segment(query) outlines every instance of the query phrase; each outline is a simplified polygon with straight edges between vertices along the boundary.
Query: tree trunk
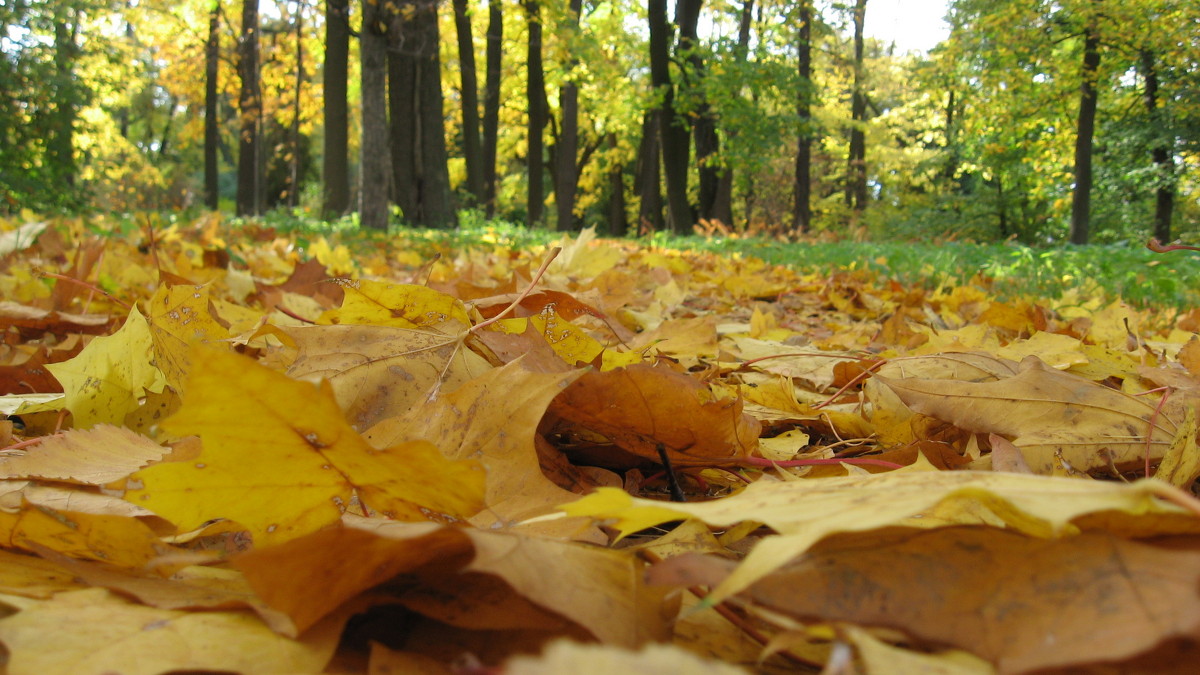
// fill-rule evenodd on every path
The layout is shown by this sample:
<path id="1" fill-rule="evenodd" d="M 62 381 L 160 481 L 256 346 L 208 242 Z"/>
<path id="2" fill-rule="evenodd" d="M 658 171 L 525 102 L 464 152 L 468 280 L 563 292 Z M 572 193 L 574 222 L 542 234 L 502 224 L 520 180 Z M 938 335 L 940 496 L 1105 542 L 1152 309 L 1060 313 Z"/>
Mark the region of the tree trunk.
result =
<path id="1" fill-rule="evenodd" d="M 572 79 L 568 79 L 560 89 L 561 125 L 561 133 L 556 144 L 554 155 L 554 181 L 557 229 L 563 231 L 574 230 L 574 211 L 578 178 L 577 162 L 578 148 L 578 86 Z M 582 6 L 582 0 L 570 0 L 569 8 L 573 29 L 577 34 Z"/>
<path id="2" fill-rule="evenodd" d="M 296 69 L 292 105 L 292 121 L 289 131 L 291 156 L 289 165 L 287 203 L 289 208 L 296 208 L 299 202 L 301 163 L 301 98 L 304 79 L 302 31 L 303 27 L 303 3 L 297 5 L 295 24 Z"/>
<path id="3" fill-rule="evenodd" d="M 689 129 L 677 118 L 674 102 L 674 88 L 671 82 L 669 66 L 669 46 L 672 30 L 667 18 L 667 0 L 648 0 L 648 14 L 651 84 L 660 96 L 657 117 L 658 134 L 662 157 L 662 167 L 665 175 L 668 210 L 668 225 L 674 233 L 690 233 L 694 227 L 687 192 L 687 174 L 689 166 L 690 136 Z M 685 3 L 689 0 L 679 0 Z"/>
<path id="4" fill-rule="evenodd" d="M 205 204 L 207 208 L 216 211 L 219 207 L 219 178 L 218 147 L 220 142 L 219 129 L 219 92 L 218 88 L 219 68 L 220 6 L 219 2 L 214 2 L 209 15 L 209 30 L 206 43 L 206 69 L 204 152 Z"/>
<path id="5" fill-rule="evenodd" d="M 360 213 L 360 223 L 367 228 L 385 230 L 388 224 L 388 208 L 392 169 L 391 165 L 387 111 L 388 40 L 389 22 L 381 4 L 373 0 L 363 0 L 363 15 L 360 42 L 362 114 Z"/>
<path id="6" fill-rule="evenodd" d="M 628 230 L 626 211 L 624 173 L 622 163 L 614 160 L 608 170 L 609 188 L 609 196 L 607 214 L 607 231 L 610 236 L 619 237 L 625 236 Z M 606 143 L 609 149 L 615 151 L 618 147 L 618 139 L 615 133 L 606 134 Z"/>
<path id="7" fill-rule="evenodd" d="M 487 30 L 486 65 L 486 77 L 484 99 L 482 153 L 482 175 L 484 186 L 484 203 L 486 215 L 489 219 L 495 217 L 497 192 L 496 185 L 496 165 L 502 58 L 503 17 L 501 0 L 489 0 L 489 22 Z"/>
<path id="8" fill-rule="evenodd" d="M 531 228 L 539 225 L 543 222 L 544 200 L 544 150 L 542 133 L 548 119 L 542 59 L 542 29 L 538 0 L 522 0 L 527 14 L 528 38 L 527 61 L 527 97 L 528 119 L 527 144 L 527 226 Z"/>
<path id="9" fill-rule="evenodd" d="M 454 212 L 450 192 L 443 113 L 436 4 L 410 0 L 401 6 L 398 15 L 394 17 L 392 47 L 387 55 L 390 85 L 392 170 L 394 194 L 407 223 L 432 227 L 446 227 L 454 224 Z"/>
<path id="10" fill-rule="evenodd" d="M 732 192 L 734 169 L 730 166 L 726 166 L 720 173 L 715 200 L 712 210 L 717 219 L 732 225 Z M 738 36 L 734 54 L 735 62 L 740 66 L 748 60 L 749 44 L 754 7 L 754 0 L 744 0 L 739 19 Z M 737 137 L 736 131 L 727 129 L 727 135 L 731 142 Z"/>
<path id="11" fill-rule="evenodd" d="M 421 175 L 421 200 L 422 224 L 428 227 L 442 228 L 451 227 L 456 223 L 450 189 L 443 109 L 437 3 L 417 3 L 416 20 L 422 51 L 417 57 L 418 81 Z"/>
<path id="12" fill-rule="evenodd" d="M 420 188 L 418 90 L 418 70 L 415 56 L 407 50 L 396 49 L 388 52 L 388 86 L 390 117 L 393 198 L 398 205 L 405 223 L 418 225 L 424 219 L 420 207 Z"/>
<path id="13" fill-rule="evenodd" d="M 473 206 L 481 206 L 485 200 L 482 150 L 481 145 L 478 89 L 473 38 L 467 0 L 453 0 L 453 6 L 458 48 L 461 91 L 463 147 L 467 178 L 466 187 L 472 198 Z"/>
<path id="14" fill-rule="evenodd" d="M 687 63 L 686 85 L 698 102 L 693 115 L 692 135 L 694 139 L 698 180 L 698 213 L 700 218 L 729 224 L 733 218 L 726 208 L 724 212 L 718 212 L 718 198 L 721 170 L 716 164 L 716 158 L 720 150 L 720 143 L 717 131 L 717 118 L 704 93 L 705 64 L 699 50 L 697 27 L 703 0 L 678 0 L 676 20 L 679 27 L 679 35 L 676 51 L 677 58 Z"/>
<path id="15" fill-rule="evenodd" d="M 348 79 L 349 21 L 349 0 L 327 0 L 325 31 L 324 93 L 323 100 L 325 125 L 324 136 L 323 179 L 324 186 L 322 211 L 327 219 L 346 214 L 350 207 L 348 148 L 348 123 L 349 119 L 347 99 Z"/>
<path id="16" fill-rule="evenodd" d="M 1141 66 L 1145 80 L 1144 103 L 1154 131 L 1151 153 L 1156 172 L 1154 235 L 1159 241 L 1165 243 L 1171 241 L 1171 223 L 1175 198 L 1175 170 L 1170 148 L 1161 125 L 1161 116 L 1158 106 L 1158 73 L 1155 63 L 1154 55 L 1148 50 L 1143 50 L 1140 54 Z"/>
<path id="17" fill-rule="evenodd" d="M 660 231 L 664 228 L 661 186 L 661 156 L 659 146 L 658 121 L 659 115 L 657 110 L 649 110 L 644 114 L 641 139 L 639 147 L 636 174 L 636 184 L 639 201 L 638 234 Z"/>
<path id="18" fill-rule="evenodd" d="M 242 26 L 239 47 L 239 71 L 241 82 L 239 101 L 239 116 L 240 124 L 236 215 L 243 216 L 259 213 L 259 195 L 262 185 L 259 167 L 261 103 L 258 56 L 259 50 L 258 0 L 243 0 Z"/>
<path id="19" fill-rule="evenodd" d="M 865 135 L 866 99 L 863 77 L 864 45 L 864 31 L 866 0 L 856 0 L 853 12 L 854 34 L 854 66 L 850 138 L 845 202 L 856 214 L 865 209 L 867 200 L 867 175 L 865 157 Z"/>
<path id="20" fill-rule="evenodd" d="M 1096 80 L 1100 59 L 1099 40 L 1094 27 L 1090 26 L 1084 30 L 1084 48 L 1075 154 L 1075 189 L 1073 194 L 1070 230 L 1070 241 L 1074 244 L 1086 244 L 1089 238 L 1090 196 L 1092 185 L 1092 150 L 1097 102 Z"/>
<path id="21" fill-rule="evenodd" d="M 813 137 L 812 98 L 813 89 L 812 76 L 812 24 L 814 17 L 812 0 L 805 0 L 800 4 L 799 15 L 800 25 L 798 33 L 798 68 L 799 84 L 797 96 L 797 108 L 800 125 L 796 152 L 793 198 L 793 230 L 798 233 L 807 233 L 811 231 L 811 150 Z"/>

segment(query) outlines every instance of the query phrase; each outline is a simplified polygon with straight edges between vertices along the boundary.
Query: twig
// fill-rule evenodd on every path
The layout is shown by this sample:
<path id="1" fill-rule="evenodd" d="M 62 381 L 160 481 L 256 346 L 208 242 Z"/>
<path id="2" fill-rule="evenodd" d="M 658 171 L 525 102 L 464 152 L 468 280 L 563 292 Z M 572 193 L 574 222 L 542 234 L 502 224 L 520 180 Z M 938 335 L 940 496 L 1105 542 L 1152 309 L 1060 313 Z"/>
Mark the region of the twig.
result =
<path id="1" fill-rule="evenodd" d="M 556 246 L 550 250 L 549 254 L 529 284 L 519 297 L 501 312 L 495 316 L 470 328 L 469 332 L 476 333 L 486 327 L 498 321 L 511 312 L 528 296 L 549 267 L 550 263 L 561 253 L 562 249 Z"/>
<path id="2" fill-rule="evenodd" d="M 122 307 L 127 311 L 131 311 L 132 307 L 94 284 L 64 275 L 41 270 L 37 270 L 37 274 L 43 277 L 55 279 L 78 285 L 102 295 L 112 302 Z"/>

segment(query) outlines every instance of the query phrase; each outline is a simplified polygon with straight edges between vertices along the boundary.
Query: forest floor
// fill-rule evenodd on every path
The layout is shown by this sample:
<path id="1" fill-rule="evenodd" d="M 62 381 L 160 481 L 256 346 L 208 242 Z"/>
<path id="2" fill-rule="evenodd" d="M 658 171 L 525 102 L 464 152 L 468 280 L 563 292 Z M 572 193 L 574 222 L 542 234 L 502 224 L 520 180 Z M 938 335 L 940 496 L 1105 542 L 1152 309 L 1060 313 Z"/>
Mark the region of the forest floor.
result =
<path id="1" fill-rule="evenodd" d="M 995 273 L 939 274 L 933 263 L 907 278 L 880 250 L 861 244 L 851 263 L 771 264 L 743 249 L 775 250 L 769 241 L 674 249 L 665 240 L 613 241 L 584 234 L 515 241 L 507 232 L 376 237 L 227 225 L 213 217 L 148 229 L 86 219 L 0 223 L 0 387 L 0 604 L 8 673 L 156 673 L 175 669 L 295 673 L 828 672 L 1025 672 L 1108 666 L 1179 673 L 1200 654 L 1200 502 L 1192 494 L 1200 469 L 1195 418 L 1200 398 L 1200 311 L 1188 308 L 1186 276 L 1174 274 L 1174 304 L 1126 303 L 1076 259 L 1073 274 L 1041 268 L 1058 293 L 1031 282 L 998 288 Z M 1128 287 L 1168 264 L 1150 259 L 1110 271 Z"/>

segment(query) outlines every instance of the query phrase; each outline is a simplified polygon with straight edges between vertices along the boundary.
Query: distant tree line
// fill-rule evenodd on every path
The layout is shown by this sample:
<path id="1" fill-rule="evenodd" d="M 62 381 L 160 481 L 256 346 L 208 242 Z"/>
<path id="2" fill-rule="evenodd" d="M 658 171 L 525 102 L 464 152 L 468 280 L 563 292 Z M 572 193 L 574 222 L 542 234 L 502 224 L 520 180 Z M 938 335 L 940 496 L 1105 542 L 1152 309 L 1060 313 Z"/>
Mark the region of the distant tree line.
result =
<path id="1" fill-rule="evenodd" d="M 817 4 L 810 0 L 571 0 L 554 3 L 536 0 L 325 0 L 142 0 L 138 2 L 19 0 L 0 6 L 0 211 L 220 207 L 245 216 L 285 207 L 332 218 L 356 212 L 363 225 L 455 226 L 463 211 L 565 231 L 595 224 L 614 236 L 647 231 L 801 233 L 928 239 L 966 238 L 1078 243 L 1197 233 L 1200 159 L 1200 6 L 1181 0 L 952 0 L 949 38 L 927 54 L 904 54 L 868 36 L 872 15 L 869 0 Z"/>

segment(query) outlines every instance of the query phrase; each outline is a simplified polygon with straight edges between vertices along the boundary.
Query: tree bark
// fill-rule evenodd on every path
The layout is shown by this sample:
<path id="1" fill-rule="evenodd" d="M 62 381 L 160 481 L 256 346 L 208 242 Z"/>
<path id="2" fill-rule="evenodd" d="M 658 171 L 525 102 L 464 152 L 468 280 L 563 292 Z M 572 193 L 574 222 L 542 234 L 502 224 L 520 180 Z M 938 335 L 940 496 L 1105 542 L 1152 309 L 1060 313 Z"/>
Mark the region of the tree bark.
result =
<path id="1" fill-rule="evenodd" d="M 1169 146 L 1161 126 L 1161 116 L 1158 103 L 1159 80 L 1154 54 L 1144 49 L 1140 54 L 1140 59 L 1145 85 L 1143 100 L 1154 131 L 1151 149 L 1152 160 L 1156 169 L 1154 236 L 1161 242 L 1171 242 L 1171 223 L 1175 198 L 1175 169 Z"/>
<path id="2" fill-rule="evenodd" d="M 692 215 L 687 193 L 687 174 L 689 166 L 690 144 L 690 135 L 688 127 L 677 119 L 674 101 L 675 94 L 670 75 L 669 60 L 669 47 L 672 29 L 667 17 L 667 0 L 648 0 L 648 15 L 651 82 L 659 97 L 657 126 L 662 158 L 662 168 L 665 176 L 668 211 L 668 227 L 675 233 L 690 233 L 693 228 Z M 680 0 L 683 4 L 689 0 Z"/>
<path id="3" fill-rule="evenodd" d="M 797 95 L 797 111 L 800 124 L 796 153 L 793 198 L 793 231 L 800 233 L 811 232 L 811 152 L 813 136 L 812 99 L 813 90 L 812 75 L 812 23 L 814 19 L 813 0 L 802 0 L 799 10 L 800 27 L 798 33 L 798 71 L 799 83 Z"/>
<path id="4" fill-rule="evenodd" d="M 732 166 L 727 166 L 720 172 L 715 201 L 712 209 L 716 218 L 732 225 L 733 218 L 732 211 L 732 193 L 734 170 Z M 735 63 L 740 66 L 748 61 L 749 44 L 754 7 L 754 0 L 744 0 L 739 18 L 738 36 L 734 54 Z M 727 135 L 731 142 L 737 135 L 736 131 L 727 129 Z"/>
<path id="5" fill-rule="evenodd" d="M 205 187 L 205 204 L 207 208 L 216 211 L 219 207 L 219 178 L 218 147 L 220 142 L 219 129 L 219 92 L 218 88 L 220 47 L 220 3 L 214 0 L 209 17 L 209 30 L 206 43 L 205 97 L 204 165 Z"/>
<path id="6" fill-rule="evenodd" d="M 853 12 L 854 34 L 854 67 L 849 151 L 845 202 L 856 214 L 865 209 L 867 201 L 867 176 L 865 156 L 865 140 L 866 98 L 863 79 L 864 59 L 864 29 L 866 5 L 867 0 L 856 0 Z"/>
<path id="7" fill-rule="evenodd" d="M 388 57 L 393 193 L 407 223 L 432 227 L 448 227 L 454 223 L 454 211 L 450 193 L 442 99 L 438 25 L 436 3 L 409 0 L 401 6 L 398 14 L 392 17 L 392 35 Z"/>
<path id="8" fill-rule="evenodd" d="M 360 153 L 361 158 L 360 219 L 362 226 L 373 229 L 386 230 L 388 223 L 388 209 L 392 170 L 387 111 L 388 33 L 390 29 L 389 17 L 385 16 L 382 4 L 373 0 L 363 0 L 363 15 L 360 42 L 362 114 L 361 130 L 362 138 Z"/>
<path id="9" fill-rule="evenodd" d="M 417 4 L 416 23 L 421 38 L 419 42 L 423 50 L 418 56 L 418 114 L 420 119 L 421 197 L 422 224 L 429 227 L 444 228 L 455 225 L 455 213 L 451 197 L 444 121 L 439 48 L 440 43 L 436 2 Z"/>
<path id="10" fill-rule="evenodd" d="M 260 196 L 262 181 L 260 168 L 261 98 L 259 75 L 259 49 L 258 0 L 243 0 L 242 24 L 239 46 L 239 71 L 241 82 L 239 101 L 239 115 L 240 127 L 236 211 L 239 216 L 259 214 Z"/>
<path id="11" fill-rule="evenodd" d="M 302 151 L 301 146 L 301 99 L 304 81 L 303 50 L 303 4 L 298 2 L 295 19 L 294 33 L 296 54 L 296 67 L 292 105 L 292 122 L 289 130 L 291 154 L 289 164 L 287 202 L 289 208 L 296 208 L 299 202 Z"/>
<path id="12" fill-rule="evenodd" d="M 661 156 L 659 146 L 658 121 L 659 115 L 657 110 L 650 110 L 644 113 L 641 139 L 639 147 L 636 174 L 636 185 L 639 202 L 638 233 L 661 231 L 664 227 L 663 214 L 663 204 L 661 188 Z"/>
<path id="13" fill-rule="evenodd" d="M 323 168 L 323 180 L 324 186 L 322 210 L 326 218 L 340 217 L 350 209 L 348 149 L 348 123 L 349 119 L 347 97 L 348 84 L 349 18 L 350 9 L 349 0 L 327 0 L 325 30 L 324 94 L 323 99 L 325 126 Z"/>
<path id="14" fill-rule="evenodd" d="M 1093 179 L 1092 172 L 1092 154 L 1097 100 L 1096 79 L 1100 61 L 1099 40 L 1093 25 L 1084 30 L 1084 46 L 1080 93 L 1080 106 L 1078 115 L 1075 154 L 1075 187 L 1073 195 L 1070 229 L 1070 241 L 1075 244 L 1085 244 L 1089 241 L 1090 197 Z"/>
<path id="15" fill-rule="evenodd" d="M 574 211 L 578 178 L 577 160 L 578 150 L 578 85 L 570 77 L 560 89 L 561 131 L 555 147 L 554 158 L 554 181 L 557 230 L 574 230 Z M 569 5 L 570 18 L 574 31 L 578 31 L 583 0 L 570 0 Z"/>
<path id="16" fill-rule="evenodd" d="M 482 152 L 482 175 L 484 186 L 483 202 L 486 215 L 489 219 L 495 217 L 497 192 L 496 183 L 496 166 L 502 59 L 503 17 L 501 0 L 489 0 L 489 21 L 487 31 L 486 64 L 486 77 L 484 97 Z"/>
<path id="17" fill-rule="evenodd" d="M 407 50 L 396 49 L 388 53 L 388 87 L 390 118 L 393 198 L 398 205 L 405 222 L 414 225 L 421 223 L 423 218 L 420 207 L 420 188 L 418 90 L 418 72 L 415 55 Z"/>
<path id="18" fill-rule="evenodd" d="M 720 221 L 725 224 L 730 224 L 732 217 L 727 201 L 723 208 L 719 201 L 720 178 L 723 170 L 714 164 L 720 148 L 716 115 L 704 94 L 703 81 L 706 75 L 704 60 L 700 53 L 697 29 L 702 0 L 679 0 L 676 18 L 679 28 L 679 36 L 677 44 L 677 58 L 687 63 L 685 82 L 693 97 L 698 101 L 693 115 L 692 134 L 695 148 L 698 182 L 698 213 L 700 218 Z"/>
<path id="19" fill-rule="evenodd" d="M 480 122 L 478 88 L 473 37 L 467 0 L 453 0 L 453 7 L 457 40 L 461 88 L 463 151 L 466 168 L 466 188 L 472 198 L 473 206 L 482 205 L 485 200 L 483 162 L 480 134 Z"/>
<path id="20" fill-rule="evenodd" d="M 528 118 L 527 141 L 527 226 L 532 228 L 541 224 L 544 217 L 544 149 L 542 133 L 548 119 L 542 58 L 542 27 L 538 0 L 522 0 L 526 13 L 528 34 L 527 57 L 527 98 Z"/>
<path id="21" fill-rule="evenodd" d="M 607 214 L 607 231 L 610 236 L 619 237 L 625 236 L 628 231 L 625 196 L 624 170 L 621 162 L 613 161 L 608 170 L 609 190 L 609 196 Z M 615 151 L 618 147 L 618 139 L 615 133 L 610 132 L 606 135 L 605 142 L 609 149 Z"/>

